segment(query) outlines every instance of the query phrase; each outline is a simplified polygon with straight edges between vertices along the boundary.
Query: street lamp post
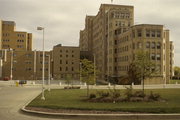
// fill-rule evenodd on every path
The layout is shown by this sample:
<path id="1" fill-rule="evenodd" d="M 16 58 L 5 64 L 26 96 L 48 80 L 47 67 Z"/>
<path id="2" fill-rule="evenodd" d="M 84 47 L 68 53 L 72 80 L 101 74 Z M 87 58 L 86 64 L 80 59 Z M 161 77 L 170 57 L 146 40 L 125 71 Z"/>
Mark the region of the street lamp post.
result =
<path id="1" fill-rule="evenodd" d="M 10 48 L 11 54 L 11 61 L 10 74 L 10 80 L 12 80 L 13 76 L 13 49 Z"/>
<path id="2" fill-rule="evenodd" d="M 50 55 L 48 55 L 48 91 L 52 90 L 50 88 L 50 78 L 51 80 L 50 73 L 50 66 L 51 62 L 50 59 Z"/>
<path id="3" fill-rule="evenodd" d="M 44 88 L 45 90 L 44 85 L 44 64 L 45 58 L 44 45 L 44 28 L 42 27 L 37 27 L 37 30 L 42 30 L 43 32 L 43 51 L 42 49 L 43 53 L 43 57 L 42 68 L 42 95 L 41 99 L 44 100 L 45 100 L 44 93 Z"/>
<path id="4" fill-rule="evenodd" d="M 109 24 L 109 20 L 110 20 L 109 16 L 110 8 L 104 12 L 108 15 L 107 18 L 108 16 L 107 20 L 108 18 L 107 22 L 108 26 L 107 27 L 107 32 L 106 30 L 107 34 L 107 65 L 108 75 L 106 76 L 109 78 L 107 78 L 110 85 L 109 77 L 110 75 L 109 64 L 110 60 L 109 59 L 110 56 L 109 51 L 109 45 L 110 47 L 109 42 L 110 39 L 109 26 L 110 28 Z"/>
<path id="5" fill-rule="evenodd" d="M 34 50 L 34 80 L 36 80 L 36 50 Z"/>
<path id="6" fill-rule="evenodd" d="M 82 84 L 81 81 L 82 82 L 81 69 L 81 67 L 82 63 L 80 61 L 80 75 L 79 73 L 80 77 L 79 75 L 80 79 L 80 85 Z"/>
<path id="7" fill-rule="evenodd" d="M 94 53 L 94 83 L 96 86 L 96 57 Z"/>

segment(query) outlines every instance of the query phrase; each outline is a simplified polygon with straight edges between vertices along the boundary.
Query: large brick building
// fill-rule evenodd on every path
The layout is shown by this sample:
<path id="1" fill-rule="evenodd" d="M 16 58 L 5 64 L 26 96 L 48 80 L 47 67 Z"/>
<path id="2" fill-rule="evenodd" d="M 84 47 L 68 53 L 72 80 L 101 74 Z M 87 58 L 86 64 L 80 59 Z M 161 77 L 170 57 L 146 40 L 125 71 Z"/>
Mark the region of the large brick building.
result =
<path id="1" fill-rule="evenodd" d="M 66 79 L 67 76 L 71 76 L 71 78 L 75 79 L 79 79 L 79 74 L 80 58 L 80 52 L 79 47 L 69 46 L 63 46 L 60 44 L 53 47 L 53 78 L 56 79 Z"/>
<path id="2" fill-rule="evenodd" d="M 0 48 L 3 49 L 10 49 L 10 48 L 17 51 L 31 51 L 32 49 L 32 33 L 28 33 L 23 31 L 16 31 L 16 23 L 13 21 L 1 21 L 0 19 L 0 36 L 1 44 Z"/>
<path id="3" fill-rule="evenodd" d="M 96 58 L 95 62 L 98 69 L 101 73 L 98 77 L 103 80 L 109 77 L 115 77 L 119 78 L 126 75 L 129 68 L 130 63 L 133 61 L 137 51 L 141 50 L 145 51 L 149 51 L 152 61 L 156 63 L 156 67 L 160 70 L 159 71 L 158 77 L 155 77 L 150 80 L 145 80 L 146 84 L 160 84 L 169 83 L 170 78 L 173 72 L 173 43 L 169 39 L 169 30 L 166 30 L 163 25 L 152 25 L 150 24 L 134 25 L 134 6 L 115 5 L 107 4 L 102 4 L 96 16 L 86 16 L 85 25 L 85 29 L 80 31 L 80 50 L 85 51 L 89 51 Z"/>

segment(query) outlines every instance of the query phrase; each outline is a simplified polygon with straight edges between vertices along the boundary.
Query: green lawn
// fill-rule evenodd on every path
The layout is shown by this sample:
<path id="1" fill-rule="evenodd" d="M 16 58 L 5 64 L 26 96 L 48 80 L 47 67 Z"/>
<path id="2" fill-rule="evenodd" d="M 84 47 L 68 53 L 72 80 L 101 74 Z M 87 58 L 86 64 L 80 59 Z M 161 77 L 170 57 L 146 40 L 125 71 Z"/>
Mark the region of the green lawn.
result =
<path id="1" fill-rule="evenodd" d="M 132 102 L 112 103 L 93 103 L 82 101 L 82 99 L 84 99 L 86 94 L 86 90 L 67 90 L 58 89 L 54 90 L 51 90 L 51 92 L 46 91 L 45 94 L 46 100 L 44 101 L 40 99 L 41 97 L 41 95 L 39 96 L 28 105 L 30 107 L 40 107 L 56 109 L 69 109 L 88 110 L 103 110 L 108 111 L 106 110 L 113 111 L 133 112 L 138 112 L 157 113 L 180 113 L 180 89 L 166 89 L 150 90 L 146 90 L 146 93 L 150 93 L 150 91 L 153 91 L 155 93 L 159 93 L 162 97 L 163 98 L 167 100 L 167 102 Z M 120 90 L 123 92 L 124 92 L 124 90 Z M 92 91 L 95 92 L 95 90 Z"/>
<path id="2" fill-rule="evenodd" d="M 170 80 L 170 84 L 176 84 L 176 83 L 180 84 L 180 80 Z"/>

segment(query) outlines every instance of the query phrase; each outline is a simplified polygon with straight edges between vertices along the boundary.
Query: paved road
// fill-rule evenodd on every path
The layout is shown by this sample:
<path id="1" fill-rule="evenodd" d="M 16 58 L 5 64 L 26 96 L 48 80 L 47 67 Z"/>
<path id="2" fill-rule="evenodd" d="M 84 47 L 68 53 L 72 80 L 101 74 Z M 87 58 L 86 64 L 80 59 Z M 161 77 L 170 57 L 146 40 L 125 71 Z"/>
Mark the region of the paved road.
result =
<path id="1" fill-rule="evenodd" d="M 26 115 L 21 113 L 19 109 L 26 103 L 35 96 L 37 96 L 41 91 L 41 89 L 37 87 L 16 87 L 4 86 L 0 86 L 0 120 L 48 120 L 51 118 L 42 118 L 42 117 Z M 55 119 L 54 117 L 53 119 Z"/>
<path id="2" fill-rule="evenodd" d="M 10 84 L 5 82 L 0 82 L 0 120 L 58 120 L 56 119 L 61 120 L 59 119 L 63 120 L 62 118 L 52 118 L 45 116 L 47 117 L 34 116 L 22 114 L 20 111 L 20 108 L 24 105 L 30 100 L 39 94 L 40 94 L 41 90 L 41 86 L 33 86 L 15 87 L 15 85 L 14 84 Z M 75 118 L 78 120 L 100 120 L 102 119 L 90 118 Z M 143 119 L 137 118 L 135 119 L 130 119 L 133 120 L 150 120 L 150 117 L 149 119 L 145 118 L 147 119 L 141 118 Z M 112 119 L 104 118 L 101 120 L 110 120 Z M 121 120 L 118 118 L 113 118 L 113 120 Z M 173 119 L 169 118 L 171 119 L 166 119 L 169 120 L 180 120 L 178 119 Z M 122 120 L 126 120 L 126 117 L 122 119 Z M 158 118 L 155 120 L 163 120 Z M 178 88 L 179 88 L 179 85 L 175 87 Z M 65 120 L 68 120 L 67 117 Z M 164 118 L 162 119 L 164 120 Z"/>

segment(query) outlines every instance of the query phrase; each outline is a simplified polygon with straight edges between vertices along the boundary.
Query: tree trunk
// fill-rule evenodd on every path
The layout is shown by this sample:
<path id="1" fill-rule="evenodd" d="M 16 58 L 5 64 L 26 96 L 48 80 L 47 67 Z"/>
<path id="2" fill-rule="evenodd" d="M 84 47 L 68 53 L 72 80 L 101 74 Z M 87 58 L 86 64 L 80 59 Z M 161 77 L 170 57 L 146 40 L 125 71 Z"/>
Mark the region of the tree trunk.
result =
<path id="1" fill-rule="evenodd" d="M 89 84 L 87 84 L 87 97 L 89 97 Z"/>
<path id="2" fill-rule="evenodd" d="M 142 79 L 143 83 L 143 95 L 144 93 L 144 75 Z"/>

